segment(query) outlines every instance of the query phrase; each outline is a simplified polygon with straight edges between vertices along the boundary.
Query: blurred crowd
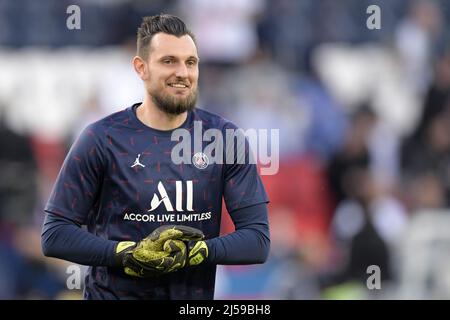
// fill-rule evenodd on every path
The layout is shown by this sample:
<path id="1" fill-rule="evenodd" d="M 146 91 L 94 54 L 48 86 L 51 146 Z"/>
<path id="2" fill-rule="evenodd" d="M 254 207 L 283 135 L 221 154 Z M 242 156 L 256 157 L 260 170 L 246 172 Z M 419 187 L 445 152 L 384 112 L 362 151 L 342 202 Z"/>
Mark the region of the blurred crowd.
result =
<path id="1" fill-rule="evenodd" d="M 266 264 L 254 266 L 220 266 L 218 270 L 216 299 L 449 299 L 450 292 L 450 201 L 450 4 L 443 0 L 341 0 L 218 0 L 142 1 L 138 0 L 20 1 L 0 1 L 0 299 L 60 299 L 81 298 L 81 291 L 67 289 L 69 262 L 42 257 L 40 246 L 40 230 L 44 214 L 43 208 L 68 149 L 84 125 L 142 100 L 143 86 L 129 64 L 135 50 L 135 32 L 142 16 L 166 12 L 181 16 L 196 34 L 201 58 L 199 106 L 224 116 L 243 128 L 280 129 L 280 166 L 278 174 L 262 176 L 270 199 L 271 253 Z M 67 30 L 66 25 L 66 7 L 75 2 L 81 7 L 81 30 Z M 381 30 L 368 30 L 366 7 L 376 3 L 381 9 Z M 378 266 L 380 289 L 369 289 L 370 266 Z M 232 231 L 232 222 L 223 213 L 223 234 Z"/>

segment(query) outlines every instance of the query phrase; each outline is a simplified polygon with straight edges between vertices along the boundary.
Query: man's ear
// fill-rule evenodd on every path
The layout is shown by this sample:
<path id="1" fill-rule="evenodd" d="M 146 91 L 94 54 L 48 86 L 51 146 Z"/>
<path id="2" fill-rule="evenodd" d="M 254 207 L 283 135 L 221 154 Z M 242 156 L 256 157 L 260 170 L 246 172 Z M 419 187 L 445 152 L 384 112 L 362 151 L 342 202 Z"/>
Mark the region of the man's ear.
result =
<path id="1" fill-rule="evenodd" d="M 135 56 L 132 61 L 134 68 L 136 72 L 140 77 L 143 80 L 147 80 L 148 76 L 148 70 L 147 63 L 139 56 Z"/>

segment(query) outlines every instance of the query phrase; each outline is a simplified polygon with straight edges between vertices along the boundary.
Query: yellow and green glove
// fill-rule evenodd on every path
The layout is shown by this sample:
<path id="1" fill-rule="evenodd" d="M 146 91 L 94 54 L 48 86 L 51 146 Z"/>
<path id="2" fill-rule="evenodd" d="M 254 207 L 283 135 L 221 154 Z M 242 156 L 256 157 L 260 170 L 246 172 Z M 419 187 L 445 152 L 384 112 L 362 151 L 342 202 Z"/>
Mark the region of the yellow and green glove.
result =
<path id="1" fill-rule="evenodd" d="M 194 241 L 194 240 L 188 242 L 187 251 L 187 260 L 186 265 L 189 266 L 193 266 L 198 265 L 206 261 L 206 260 L 208 256 L 208 249 L 207 245 L 205 241 Z"/>
<path id="2" fill-rule="evenodd" d="M 202 231 L 195 228 L 179 225 L 165 225 L 156 229 L 148 236 L 136 244 L 135 242 L 126 241 L 117 243 L 115 255 L 119 265 L 123 266 L 126 274 L 139 277 L 151 277 L 175 271 L 188 265 L 197 265 L 207 258 L 207 250 L 206 243 L 203 242 L 204 235 Z M 204 243 L 204 246 L 200 245 L 196 245 L 196 243 Z M 190 249 L 192 242 L 192 252 Z M 191 257 L 190 252 L 194 253 Z M 193 258 L 192 263 L 190 257 Z"/>
<path id="3" fill-rule="evenodd" d="M 180 262 L 180 264 L 187 267 L 190 266 L 195 266 L 205 262 L 208 256 L 208 248 L 206 242 L 201 240 L 191 240 L 186 242 L 169 240 L 165 244 L 165 246 L 170 242 L 171 251 L 176 253 L 177 257 L 177 262 Z"/>
<path id="4" fill-rule="evenodd" d="M 204 235 L 201 230 L 191 227 L 180 225 L 170 225 L 166 226 L 163 226 L 155 230 L 149 237 L 160 240 L 157 241 L 165 241 L 168 239 L 182 240 L 183 242 L 178 241 L 170 242 L 170 246 L 166 241 L 167 246 L 165 250 L 175 253 L 177 256 L 177 263 L 181 260 L 185 260 L 185 262 L 182 267 L 198 265 L 204 262 L 208 256 L 208 248 L 206 242 L 201 240 L 204 240 Z"/>

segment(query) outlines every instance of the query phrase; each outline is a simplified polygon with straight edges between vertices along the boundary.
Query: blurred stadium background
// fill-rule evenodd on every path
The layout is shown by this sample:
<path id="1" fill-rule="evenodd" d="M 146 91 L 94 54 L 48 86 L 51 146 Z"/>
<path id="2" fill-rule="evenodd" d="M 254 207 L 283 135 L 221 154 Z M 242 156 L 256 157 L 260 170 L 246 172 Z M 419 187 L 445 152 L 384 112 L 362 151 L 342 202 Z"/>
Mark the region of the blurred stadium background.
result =
<path id="1" fill-rule="evenodd" d="M 141 100 L 142 86 L 129 61 L 134 54 L 135 32 L 142 16 L 164 12 L 180 15 L 197 35 L 202 63 L 200 77 L 201 98 L 199 105 L 225 116 L 244 128 L 280 129 L 280 169 L 277 175 L 263 177 L 269 195 L 272 244 L 270 259 L 264 265 L 218 267 L 216 299 L 450 299 L 450 41 L 449 33 L 450 1 L 368 0 L 178 0 L 83 0 L 0 0 L 0 299 L 81 299 L 81 290 L 68 290 L 66 283 L 68 262 L 43 257 L 40 248 L 40 233 L 44 205 L 67 150 L 74 138 L 86 124 Z M 381 30 L 368 30 L 366 8 L 373 3 L 381 7 Z M 68 30 L 66 8 L 75 3 L 81 8 L 81 30 Z M 381 290 L 367 290 L 369 265 L 380 266 Z M 224 219 L 223 233 L 231 231 L 230 219 Z"/>

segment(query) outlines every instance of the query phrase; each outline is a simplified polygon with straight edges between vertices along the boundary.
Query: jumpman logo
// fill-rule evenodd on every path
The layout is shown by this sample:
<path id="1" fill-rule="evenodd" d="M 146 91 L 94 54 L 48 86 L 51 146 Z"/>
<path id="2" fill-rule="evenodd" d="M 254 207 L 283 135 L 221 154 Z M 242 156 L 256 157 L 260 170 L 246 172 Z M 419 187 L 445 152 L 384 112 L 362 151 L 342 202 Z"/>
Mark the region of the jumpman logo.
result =
<path id="1" fill-rule="evenodd" d="M 141 154 L 138 154 L 137 159 L 136 157 L 135 161 L 133 165 L 131 165 L 131 169 L 132 168 L 136 166 L 146 167 L 144 166 L 146 165 L 141 164 L 139 159 L 140 159 Z"/>

